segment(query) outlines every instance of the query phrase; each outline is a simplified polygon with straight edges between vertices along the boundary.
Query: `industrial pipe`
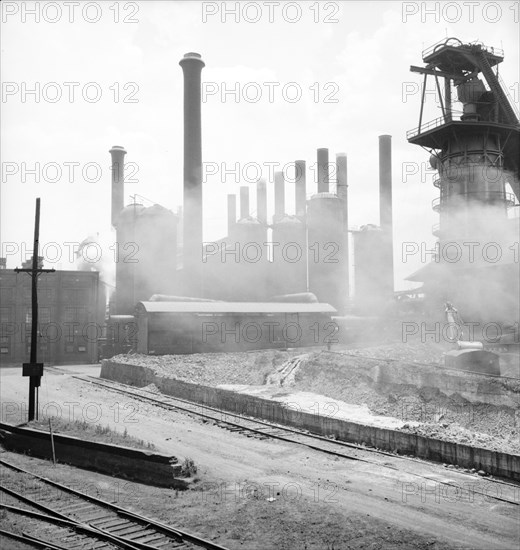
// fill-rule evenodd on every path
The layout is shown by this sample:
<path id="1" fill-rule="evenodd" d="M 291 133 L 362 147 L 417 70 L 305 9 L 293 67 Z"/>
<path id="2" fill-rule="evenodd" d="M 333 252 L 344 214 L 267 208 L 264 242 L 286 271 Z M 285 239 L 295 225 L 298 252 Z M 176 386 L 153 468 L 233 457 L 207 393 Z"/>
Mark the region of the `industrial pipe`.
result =
<path id="1" fill-rule="evenodd" d="M 329 150 L 326 148 L 318 148 L 317 151 L 317 157 L 318 179 L 318 193 L 329 192 Z"/>
<path id="2" fill-rule="evenodd" d="M 306 214 L 306 164 L 305 160 L 295 160 L 295 213 L 297 217 L 304 218 Z"/>
<path id="3" fill-rule="evenodd" d="M 275 219 L 279 220 L 283 218 L 285 214 L 285 182 L 283 172 L 275 172 Z"/>
<path id="4" fill-rule="evenodd" d="M 267 223 L 267 197 L 266 184 L 265 180 L 261 179 L 257 181 L 257 219 L 260 223 L 265 224 Z"/>
<path id="5" fill-rule="evenodd" d="M 240 186 L 240 219 L 245 219 L 249 217 L 249 211 L 250 213 L 249 204 L 249 188 L 246 186 Z"/>
<path id="6" fill-rule="evenodd" d="M 184 77 L 184 204 L 183 233 L 184 243 L 183 252 L 185 295 L 202 296 L 202 251 L 203 229 L 202 196 L 202 161 L 201 138 L 201 71 L 205 65 L 198 53 L 191 52 L 184 55 L 179 64 L 182 68 Z"/>
<path id="7" fill-rule="evenodd" d="M 228 236 L 232 235 L 236 222 L 236 194 L 228 194 L 227 197 L 228 224 Z"/>
<path id="8" fill-rule="evenodd" d="M 114 146 L 109 150 L 112 159 L 111 168 L 112 175 L 111 178 L 111 191 L 112 195 L 111 210 L 111 223 L 114 228 L 116 228 L 119 215 L 124 207 L 124 156 L 127 152 L 124 147 L 118 146 Z"/>

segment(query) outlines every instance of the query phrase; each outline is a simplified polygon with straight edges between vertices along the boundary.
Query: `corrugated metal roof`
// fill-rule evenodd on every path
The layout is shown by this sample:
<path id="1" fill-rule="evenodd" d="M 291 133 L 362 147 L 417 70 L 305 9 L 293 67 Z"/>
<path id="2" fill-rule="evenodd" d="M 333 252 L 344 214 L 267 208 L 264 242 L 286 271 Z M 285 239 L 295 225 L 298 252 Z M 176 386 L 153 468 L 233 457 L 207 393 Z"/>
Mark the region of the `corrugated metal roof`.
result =
<path id="1" fill-rule="evenodd" d="M 335 313 L 336 311 L 331 305 L 323 303 L 301 303 L 279 302 L 151 302 L 148 301 L 137 304 L 144 308 L 148 313 Z"/>

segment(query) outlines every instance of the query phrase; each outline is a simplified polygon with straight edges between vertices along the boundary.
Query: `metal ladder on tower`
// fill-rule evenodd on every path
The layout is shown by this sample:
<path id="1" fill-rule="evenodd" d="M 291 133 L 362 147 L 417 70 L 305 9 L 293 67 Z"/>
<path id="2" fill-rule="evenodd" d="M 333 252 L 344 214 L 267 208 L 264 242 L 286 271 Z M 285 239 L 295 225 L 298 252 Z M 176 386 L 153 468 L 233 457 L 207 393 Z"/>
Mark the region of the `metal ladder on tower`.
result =
<path id="1" fill-rule="evenodd" d="M 480 68 L 489 86 L 497 99 L 505 119 L 509 125 L 518 125 L 518 119 L 503 90 L 498 80 L 489 63 L 484 50 L 480 49 L 475 52 L 479 63 Z"/>

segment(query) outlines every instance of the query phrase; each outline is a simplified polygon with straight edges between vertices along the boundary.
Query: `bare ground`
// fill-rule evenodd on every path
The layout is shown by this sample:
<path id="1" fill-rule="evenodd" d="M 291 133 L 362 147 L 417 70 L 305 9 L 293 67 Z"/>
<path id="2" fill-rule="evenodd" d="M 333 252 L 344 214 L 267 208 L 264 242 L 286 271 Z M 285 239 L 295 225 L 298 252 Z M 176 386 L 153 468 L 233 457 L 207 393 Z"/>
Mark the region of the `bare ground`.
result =
<path id="1" fill-rule="evenodd" d="M 190 490 L 182 492 L 149 487 L 59 465 L 54 468 L 47 462 L 6 453 L 1 455 L 21 464 L 39 468 L 42 473 L 65 482 L 95 483 L 102 499 L 115 494 L 122 505 L 211 539 L 231 549 L 324 549 L 371 548 L 375 549 L 420 548 L 516 548 L 519 535 L 518 507 L 477 496 L 472 499 L 467 495 L 446 495 L 435 481 L 425 485 L 413 473 L 380 468 L 374 465 L 334 459 L 300 447 L 281 442 L 254 440 L 176 413 L 155 408 L 133 399 L 127 399 L 73 378 L 74 371 L 99 374 L 99 367 L 68 368 L 47 370 L 40 391 L 40 408 L 43 412 L 48 403 L 58 406 L 63 416 L 73 412 L 77 419 L 93 418 L 97 410 L 95 422 L 111 428 L 154 443 L 159 451 L 193 459 L 199 468 L 199 479 Z M 27 380 L 22 378 L 19 369 L 0 370 L 3 419 L 13 422 L 22 412 L 15 409 L 26 402 Z M 468 480 L 476 485 L 486 483 L 476 476 L 461 478 L 462 474 L 432 464 L 432 474 L 443 480 Z"/>

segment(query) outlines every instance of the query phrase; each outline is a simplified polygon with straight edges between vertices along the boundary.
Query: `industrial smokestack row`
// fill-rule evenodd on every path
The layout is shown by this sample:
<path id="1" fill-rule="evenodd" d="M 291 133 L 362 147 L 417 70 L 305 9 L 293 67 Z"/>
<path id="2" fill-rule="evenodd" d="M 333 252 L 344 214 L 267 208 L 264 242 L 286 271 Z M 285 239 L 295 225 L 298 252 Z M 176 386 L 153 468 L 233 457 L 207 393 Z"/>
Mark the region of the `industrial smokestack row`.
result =
<path id="1" fill-rule="evenodd" d="M 111 191 L 112 195 L 111 200 L 111 224 L 116 229 L 118 217 L 124 206 L 124 155 L 127 153 L 123 146 L 114 146 L 110 149 L 111 159 Z"/>
<path id="2" fill-rule="evenodd" d="M 183 234 L 184 238 L 183 257 L 184 294 L 188 296 L 196 296 L 201 297 L 203 293 L 203 274 L 202 251 L 203 234 L 202 189 L 202 157 L 201 134 L 201 71 L 205 65 L 198 53 L 191 52 L 184 55 L 179 63 L 182 68 L 184 76 L 184 199 Z"/>

